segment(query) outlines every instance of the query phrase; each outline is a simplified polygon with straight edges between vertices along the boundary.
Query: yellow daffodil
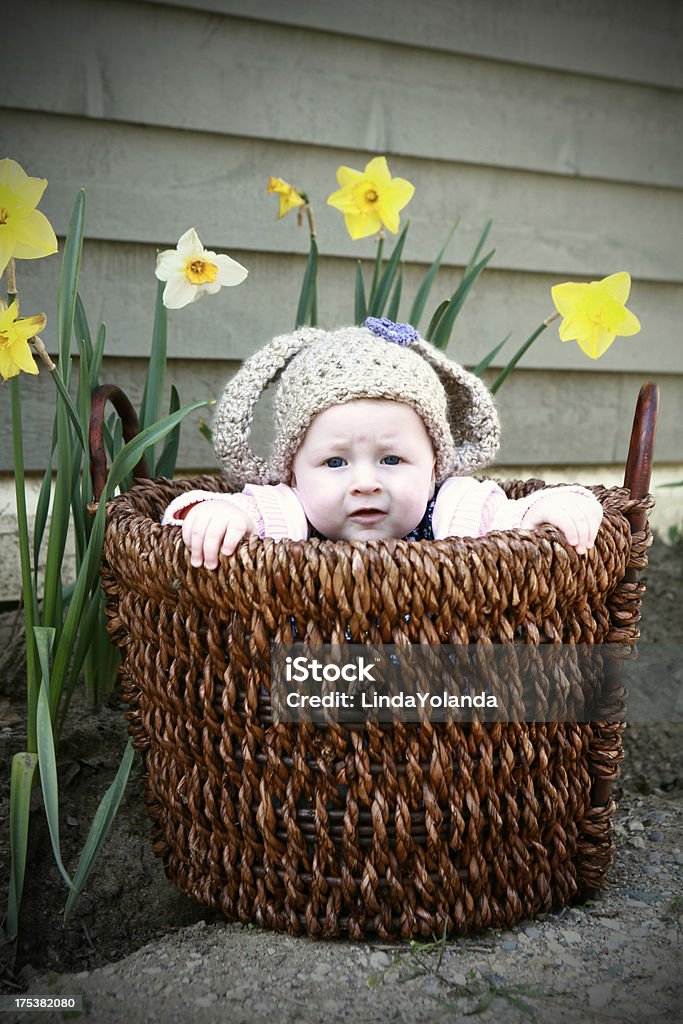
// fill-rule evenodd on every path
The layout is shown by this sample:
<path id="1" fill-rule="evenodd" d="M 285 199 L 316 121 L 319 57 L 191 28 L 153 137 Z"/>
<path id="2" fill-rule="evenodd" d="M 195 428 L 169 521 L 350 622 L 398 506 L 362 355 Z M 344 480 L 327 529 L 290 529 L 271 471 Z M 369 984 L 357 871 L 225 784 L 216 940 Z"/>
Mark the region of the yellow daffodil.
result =
<path id="1" fill-rule="evenodd" d="M 176 248 L 158 253 L 155 274 L 158 279 L 167 282 L 162 301 L 167 308 L 178 309 L 201 298 L 205 294 L 215 294 L 221 287 L 239 285 L 247 276 L 248 270 L 227 255 L 215 253 L 204 248 L 193 227 L 182 235 Z"/>
<path id="2" fill-rule="evenodd" d="M 41 258 L 57 251 L 57 241 L 53 230 L 45 215 L 36 209 L 47 184 L 47 180 L 29 177 L 20 165 L 13 160 L 7 158 L 0 160 L 0 274 L 2 274 L 11 258 L 26 259 Z"/>
<path id="3" fill-rule="evenodd" d="M 21 371 L 31 374 L 38 374 L 38 368 L 30 351 L 29 340 L 44 329 L 47 321 L 44 314 L 22 319 L 18 318 L 19 309 L 16 299 L 8 308 L 5 303 L 0 302 L 0 376 L 5 380 L 15 376 Z"/>
<path id="4" fill-rule="evenodd" d="M 408 204 L 414 193 L 414 186 L 404 178 L 392 178 L 385 157 L 377 157 L 368 162 L 363 172 L 341 165 L 337 171 L 337 179 L 341 188 L 328 197 L 327 203 L 343 213 L 347 229 L 352 239 L 359 239 L 374 234 L 383 227 L 396 234 L 399 227 L 399 211 Z"/>
<path id="5" fill-rule="evenodd" d="M 601 280 L 588 283 L 563 283 L 552 288 L 552 298 L 556 308 L 563 319 L 559 329 L 559 336 L 562 341 L 576 340 L 583 352 L 591 358 L 597 359 L 610 347 L 616 336 L 632 336 L 641 330 L 640 322 L 634 314 L 625 308 L 631 285 L 630 275 L 626 272 L 618 272 Z"/>
<path id="6" fill-rule="evenodd" d="M 286 215 L 291 209 L 304 205 L 306 200 L 300 192 L 281 178 L 270 177 L 268 182 L 267 191 L 279 195 L 279 209 L 277 217 L 280 219 Z"/>

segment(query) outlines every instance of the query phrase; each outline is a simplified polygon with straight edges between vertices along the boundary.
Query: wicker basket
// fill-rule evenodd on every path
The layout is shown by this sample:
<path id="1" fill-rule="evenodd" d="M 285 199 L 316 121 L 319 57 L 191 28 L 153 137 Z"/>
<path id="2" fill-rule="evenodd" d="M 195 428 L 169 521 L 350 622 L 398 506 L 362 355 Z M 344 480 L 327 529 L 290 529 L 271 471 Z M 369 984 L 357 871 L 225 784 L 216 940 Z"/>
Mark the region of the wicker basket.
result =
<path id="1" fill-rule="evenodd" d="M 635 642 L 643 586 L 633 576 L 646 565 L 648 497 L 633 499 L 627 489 L 592 488 L 605 508 L 595 548 L 581 557 L 551 529 L 492 533 L 482 538 L 360 544 L 249 539 L 214 572 L 192 568 L 178 529 L 158 526 L 164 506 L 183 489 L 222 487 L 216 477 L 184 482 L 144 481 L 108 505 L 102 583 L 107 595 L 111 637 L 124 651 L 122 679 L 131 735 L 145 757 L 147 806 L 153 822 L 154 849 L 177 888 L 233 918 L 280 931 L 317 936 L 404 938 L 506 926 L 594 892 L 602 885 L 613 856 L 612 823 L 615 806 L 607 794 L 622 757 L 621 724 L 511 724 L 273 725 L 270 713 L 270 642 L 291 642 L 293 620 L 300 638 L 337 643 L 349 627 L 352 642 L 471 643 L 562 643 Z M 519 497 L 543 485 L 541 480 L 503 484 L 508 496 Z M 629 518 L 643 526 L 633 533 Z"/>

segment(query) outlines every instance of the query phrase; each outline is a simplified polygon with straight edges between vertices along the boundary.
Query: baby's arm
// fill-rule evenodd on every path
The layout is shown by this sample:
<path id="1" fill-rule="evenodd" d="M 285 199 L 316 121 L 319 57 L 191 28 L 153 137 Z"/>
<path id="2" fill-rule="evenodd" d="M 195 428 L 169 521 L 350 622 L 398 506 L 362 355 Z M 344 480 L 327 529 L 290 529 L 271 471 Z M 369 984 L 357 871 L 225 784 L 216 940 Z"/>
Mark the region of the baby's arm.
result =
<path id="1" fill-rule="evenodd" d="M 509 499 L 495 482 L 453 477 L 445 481 L 438 494 L 433 516 L 434 536 L 482 536 L 491 531 L 520 528 L 531 529 L 547 523 L 561 530 L 580 554 L 593 546 L 602 518 L 602 506 L 590 491 L 578 485 L 562 486 L 536 491 L 522 499 Z"/>
<path id="2" fill-rule="evenodd" d="M 547 489 L 523 514 L 520 525 L 528 529 L 544 525 L 549 525 L 561 530 L 570 544 L 582 555 L 593 546 L 602 518 L 602 506 L 590 492 L 581 493 L 560 487 Z"/>
<path id="3" fill-rule="evenodd" d="M 247 535 L 258 532 L 255 522 L 245 509 L 230 501 L 205 500 L 191 507 L 183 519 L 182 526 L 182 538 L 191 552 L 191 566 L 212 569 L 218 568 L 218 554 L 232 555 L 239 542 Z"/>
<path id="4" fill-rule="evenodd" d="M 174 499 L 164 512 L 161 525 L 181 526 L 183 538 L 191 552 L 192 565 L 213 569 L 217 567 L 219 553 L 229 555 L 233 553 L 240 540 L 252 533 L 275 539 L 305 539 L 308 535 L 308 524 L 301 504 L 291 487 L 280 484 L 275 486 L 265 485 L 246 485 L 242 494 L 234 494 L 195 490 L 185 492 Z"/>

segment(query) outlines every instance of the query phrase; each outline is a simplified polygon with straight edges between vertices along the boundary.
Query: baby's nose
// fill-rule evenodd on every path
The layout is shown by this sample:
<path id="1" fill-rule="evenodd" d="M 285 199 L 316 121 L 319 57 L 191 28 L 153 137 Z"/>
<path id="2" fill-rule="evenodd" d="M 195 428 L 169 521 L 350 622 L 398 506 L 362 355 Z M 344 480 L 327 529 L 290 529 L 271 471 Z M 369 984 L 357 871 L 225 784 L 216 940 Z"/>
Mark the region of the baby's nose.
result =
<path id="1" fill-rule="evenodd" d="M 368 465 L 356 467 L 353 478 L 352 489 L 354 493 L 375 493 L 381 490 L 381 486 L 378 475 L 373 466 Z"/>

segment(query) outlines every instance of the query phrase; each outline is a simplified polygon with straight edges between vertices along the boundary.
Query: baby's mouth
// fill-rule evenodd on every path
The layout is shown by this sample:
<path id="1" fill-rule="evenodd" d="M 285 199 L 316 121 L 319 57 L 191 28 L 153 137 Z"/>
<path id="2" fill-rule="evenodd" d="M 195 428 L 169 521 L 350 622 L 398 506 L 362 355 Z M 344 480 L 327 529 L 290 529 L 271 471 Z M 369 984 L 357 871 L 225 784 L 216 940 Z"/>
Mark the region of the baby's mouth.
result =
<path id="1" fill-rule="evenodd" d="M 350 514 L 351 519 L 364 523 L 369 523 L 378 521 L 386 515 L 386 511 L 376 508 L 361 508 Z"/>

